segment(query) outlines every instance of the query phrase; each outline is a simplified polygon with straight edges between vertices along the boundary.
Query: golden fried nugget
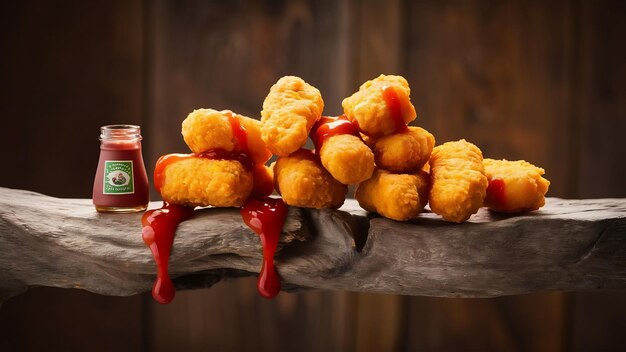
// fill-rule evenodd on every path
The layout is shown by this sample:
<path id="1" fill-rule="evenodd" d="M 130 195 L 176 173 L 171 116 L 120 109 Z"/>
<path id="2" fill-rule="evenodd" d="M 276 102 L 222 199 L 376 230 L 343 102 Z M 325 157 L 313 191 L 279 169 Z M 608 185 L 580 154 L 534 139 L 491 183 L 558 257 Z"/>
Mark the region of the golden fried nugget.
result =
<path id="1" fill-rule="evenodd" d="M 160 184 L 160 192 L 163 200 L 169 203 L 193 206 L 209 206 L 228 207 L 241 206 L 248 199 L 253 187 L 253 180 L 252 173 L 245 168 L 242 164 L 234 160 L 216 160 L 198 157 L 186 157 L 172 162 L 165 166 Z"/>
<path id="2" fill-rule="evenodd" d="M 356 191 L 355 196 L 361 207 L 368 211 L 375 212 L 393 220 L 404 221 L 417 217 L 427 203 L 428 199 L 430 179 L 429 174 L 420 170 L 415 174 L 393 174 L 381 169 L 376 168 L 371 179 L 360 183 Z"/>
<path id="3" fill-rule="evenodd" d="M 405 173 L 421 169 L 428 161 L 435 143 L 434 136 L 423 128 L 417 127 L 409 127 L 407 132 L 396 133 L 382 137 L 375 142 L 373 150 L 377 166 L 384 169 L 397 173 Z"/>
<path id="4" fill-rule="evenodd" d="M 276 188 L 281 195 L 285 203 L 294 206 L 312 208 L 339 208 L 344 202 L 347 191 L 347 187 L 336 180 L 324 169 L 315 155 L 307 150 L 302 149 L 288 156 L 279 157 L 274 166 L 274 180 Z"/>
<path id="5" fill-rule="evenodd" d="M 197 153 L 203 153 L 213 149 L 222 149 L 229 152 L 241 148 L 247 147 L 251 159 L 255 162 L 261 164 L 265 163 L 271 157 L 271 153 L 266 147 L 264 142 L 261 137 L 261 122 L 232 112 L 228 110 L 220 111 L 209 109 L 197 109 L 188 115 L 182 124 L 182 136 L 192 152 Z M 242 137 L 242 131 L 244 140 L 243 142 L 238 139 Z M 246 146 L 237 145 L 245 142 Z M 243 130 L 238 131 L 240 125 Z"/>
<path id="6" fill-rule="evenodd" d="M 482 152 L 479 148 L 463 139 L 459 141 L 445 143 L 434 148 L 430 160 L 430 167 L 432 186 L 429 200 L 432 211 L 442 216 L 446 221 L 457 222 L 464 222 L 482 206 L 488 184 L 484 171 Z"/>
<path id="7" fill-rule="evenodd" d="M 371 150 L 360 138 L 353 135 L 345 134 L 328 137 L 323 144 L 319 154 L 321 162 L 326 169 L 335 179 L 344 184 L 356 184 L 371 178 L 375 166 L 374 155 Z"/>
<path id="8" fill-rule="evenodd" d="M 286 76 L 279 79 L 271 88 L 263 104 L 262 117 L 262 137 L 271 152 L 280 156 L 285 156 L 296 151 L 305 144 L 312 126 L 321 116 L 324 106 L 320 91 L 300 78 L 293 76 Z"/>
<path id="9" fill-rule="evenodd" d="M 380 76 L 361 85 L 358 91 L 351 96 L 344 99 L 342 103 L 344 112 L 350 121 L 357 124 L 361 132 L 372 137 L 380 137 L 407 128 L 402 126 L 416 119 L 416 111 L 410 100 L 410 86 L 404 77 L 391 75 L 380 75 Z"/>
<path id="10" fill-rule="evenodd" d="M 486 196 L 484 203 L 489 209 L 500 212 L 511 213 L 537 210 L 545 204 L 545 200 L 544 196 L 548 190 L 550 182 L 541 176 L 545 174 L 544 169 L 522 160 L 514 161 L 487 159 L 483 161 L 485 169 L 485 173 L 489 181 Z"/>

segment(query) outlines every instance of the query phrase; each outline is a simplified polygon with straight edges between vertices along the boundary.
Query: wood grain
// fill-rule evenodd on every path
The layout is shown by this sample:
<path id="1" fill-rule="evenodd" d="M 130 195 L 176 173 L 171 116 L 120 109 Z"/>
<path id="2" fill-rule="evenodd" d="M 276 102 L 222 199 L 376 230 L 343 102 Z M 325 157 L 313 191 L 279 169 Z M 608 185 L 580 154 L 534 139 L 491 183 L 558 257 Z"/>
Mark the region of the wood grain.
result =
<path id="1" fill-rule="evenodd" d="M 573 146 L 573 167 L 571 172 L 574 182 L 569 193 L 575 197 L 623 197 L 626 193 L 626 162 L 626 149 L 623 145 L 623 132 L 626 128 L 626 49 L 621 43 L 626 35 L 626 25 L 615 17 L 626 15 L 626 3 L 618 1 L 583 1 L 574 3 L 577 13 L 575 29 L 572 33 L 577 48 L 574 55 L 576 79 L 572 81 L 573 91 L 571 134 L 579 137 L 579 143 Z M 626 303 L 624 290 L 603 292 L 579 292 L 571 294 L 569 316 L 570 351 L 605 350 L 619 350 L 621 337 L 626 335 Z"/>
<path id="2" fill-rule="evenodd" d="M 7 187 L 23 187 L 57 196 L 90 197 L 98 159 L 100 126 L 114 123 L 142 124 L 142 59 L 142 1 L 114 1 L 97 4 L 63 1 L 52 3 L 43 1 L 5 2 L 0 5 L 0 42 L 4 52 L 0 57 L 0 114 L 3 118 L 3 126 L 0 130 L 0 148 L 4 165 L 0 185 Z M 72 186 L 68 187 L 66 182 L 70 178 Z"/>
<path id="3" fill-rule="evenodd" d="M 571 88 L 571 59 L 574 52 L 569 31 L 574 25 L 569 18 L 569 8 L 563 0 L 548 3 L 517 1 L 488 3 L 480 2 L 411 2 L 407 11 L 409 18 L 407 53 L 408 57 L 407 78 L 411 84 L 412 94 L 419 117 L 415 122 L 434 133 L 438 143 L 465 138 L 479 146 L 486 157 L 514 159 L 524 159 L 546 168 L 553 183 L 550 191 L 553 196 L 565 196 L 569 182 L 569 153 L 575 151 L 568 148 L 575 136 L 569 133 Z"/>
<path id="4" fill-rule="evenodd" d="M 26 0 L 0 3 L 0 112 L 2 123 L 0 130 L 0 186 L 29 189 L 60 197 L 90 197 L 99 154 L 99 127 L 106 124 L 129 123 L 145 126 L 143 95 L 143 70 L 144 2 L 139 0 L 123 0 L 90 2 Z M 83 291 L 45 287 L 32 290 L 0 306 L 0 351 L 40 351 L 44 350 L 91 351 L 140 350 L 144 333 L 142 299 L 140 295 L 129 297 L 100 296 Z"/>
<path id="5" fill-rule="evenodd" d="M 446 223 L 433 213 L 425 213 L 413 222 L 403 223 L 380 217 L 369 217 L 354 201 L 348 200 L 339 211 L 290 208 L 276 261 L 286 290 L 309 288 L 448 297 L 493 297 L 549 290 L 573 290 L 621 288 L 626 286 L 626 241 L 626 201 L 621 199 L 581 200 L 565 200 L 550 198 L 542 211 L 516 216 L 504 216 L 482 210 L 462 225 Z M 140 237 L 140 214 L 97 214 L 89 200 L 52 198 L 31 192 L 1 188 L 0 193 L 0 220 L 2 253 L 2 293 L 5 298 L 31 286 L 47 286 L 80 288 L 107 295 L 131 295 L 150 289 L 154 274 L 152 259 Z M 194 218 L 179 225 L 170 264 L 170 272 L 178 288 L 208 287 L 223 278 L 244 276 L 259 271 L 262 256 L 258 240 L 241 220 L 238 209 L 211 208 L 197 211 Z M 361 250 L 356 250 L 365 235 L 365 242 Z M 41 214 L 45 214 L 47 223 L 40 223 Z"/>
<path id="6" fill-rule="evenodd" d="M 407 2 L 407 17 L 406 73 L 412 89 L 412 96 L 418 112 L 416 123 L 431 131 L 439 143 L 464 138 L 476 143 L 487 157 L 528 160 L 545 168 L 552 183 L 550 191 L 551 196 L 574 197 L 573 189 L 578 173 L 576 167 L 579 154 L 578 136 L 574 116 L 578 111 L 575 107 L 577 43 L 573 34 L 577 27 L 576 18 L 579 10 L 572 1 L 534 2 L 514 1 L 498 2 L 484 1 L 466 2 L 442 1 L 437 3 Z M 492 324 L 496 317 L 510 316 L 511 321 L 506 326 L 505 334 L 527 334 L 525 316 L 514 313 L 514 306 L 535 304 L 545 308 L 541 318 L 536 314 L 529 319 L 551 331 L 563 331 L 563 335 L 540 340 L 541 334 L 533 334 L 530 339 L 534 344 L 526 349 L 544 351 L 565 350 L 567 315 L 567 293 L 556 293 L 543 301 L 529 297 L 501 298 L 498 305 L 496 301 L 439 302 L 433 299 L 421 303 L 419 298 L 410 298 L 409 303 L 421 308 L 428 303 L 440 308 L 445 317 L 440 318 L 437 329 L 445 336 L 453 335 L 459 339 L 458 346 L 470 341 L 492 342 L 503 341 L 495 328 L 477 329 L 463 336 L 461 329 L 454 334 L 450 329 L 465 312 L 486 317 L 486 324 Z M 432 341 L 431 350 L 453 350 L 454 340 L 443 338 L 436 340 Z M 482 346 L 488 350 L 516 350 L 523 344 L 519 338 L 498 347 Z M 429 349 L 414 339 L 407 349 Z"/>

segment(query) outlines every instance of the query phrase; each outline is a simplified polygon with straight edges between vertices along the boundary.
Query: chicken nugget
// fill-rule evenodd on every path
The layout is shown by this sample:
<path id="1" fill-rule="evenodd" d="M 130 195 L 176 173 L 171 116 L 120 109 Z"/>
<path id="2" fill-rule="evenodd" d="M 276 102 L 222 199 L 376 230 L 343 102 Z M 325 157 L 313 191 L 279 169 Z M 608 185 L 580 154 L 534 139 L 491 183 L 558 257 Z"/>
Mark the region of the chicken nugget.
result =
<path id="1" fill-rule="evenodd" d="M 485 173 L 489 181 L 484 205 L 490 209 L 495 211 L 509 213 L 522 212 L 536 210 L 545 204 L 545 195 L 549 188 L 550 182 L 542 176 L 546 172 L 541 168 L 536 166 L 523 160 L 514 161 L 502 160 L 496 160 L 487 158 L 483 161 L 485 169 Z"/>
<path id="2" fill-rule="evenodd" d="M 324 106 L 320 91 L 300 78 L 293 76 L 286 76 L 279 79 L 271 88 L 263 103 L 262 118 L 262 137 L 271 152 L 280 156 L 285 156 L 296 151 L 305 145 L 309 133 L 313 125 L 321 116 Z"/>
<path id="3" fill-rule="evenodd" d="M 365 181 L 371 177 L 375 167 L 374 156 L 370 148 L 365 145 L 361 139 L 353 135 L 337 135 L 329 138 L 323 145 L 319 153 L 321 162 L 328 172 L 337 180 L 343 184 L 356 184 Z"/>
<path id="4" fill-rule="evenodd" d="M 350 121 L 358 125 L 361 132 L 371 137 L 376 138 L 406 129 L 406 124 L 416 119 L 416 111 L 410 100 L 410 86 L 404 77 L 391 75 L 380 75 L 380 76 L 361 85 L 358 91 L 351 96 L 344 99 L 342 103 L 344 112 Z"/>
<path id="5" fill-rule="evenodd" d="M 253 187 L 253 173 L 238 161 L 234 160 L 218 160 L 182 154 L 170 154 L 160 158 L 155 169 L 155 184 L 165 202 L 190 206 L 207 206 L 230 207 L 241 206 L 250 195 Z"/>
<path id="6" fill-rule="evenodd" d="M 384 169 L 397 173 L 405 173 L 420 169 L 428 162 L 435 143 L 435 139 L 433 135 L 424 129 L 419 127 L 409 127 L 407 132 L 396 133 L 382 137 L 375 142 L 373 150 L 377 166 Z"/>
<path id="7" fill-rule="evenodd" d="M 442 216 L 444 220 L 454 222 L 464 222 L 482 206 L 488 184 L 484 171 L 482 152 L 479 148 L 463 139 L 459 141 L 445 143 L 434 148 L 429 162 L 432 186 L 429 200 L 430 206 L 433 212 Z"/>
<path id="8" fill-rule="evenodd" d="M 279 157 L 274 166 L 275 183 L 275 187 L 282 197 L 285 203 L 294 206 L 310 208 L 338 208 L 344 203 L 347 190 L 347 186 L 342 184 L 333 178 L 324 168 L 314 154 L 307 150 L 302 149 L 288 156 Z"/>
<path id="9" fill-rule="evenodd" d="M 393 174 L 381 169 L 377 168 L 370 179 L 359 184 L 356 191 L 355 196 L 361 207 L 368 211 L 380 213 L 383 216 L 394 220 L 403 221 L 409 220 L 417 217 L 427 203 L 429 190 L 430 179 L 429 174 L 421 170 L 414 174 Z"/>
<path id="10" fill-rule="evenodd" d="M 374 155 L 371 150 L 362 140 L 359 135 L 357 127 L 346 119 L 345 115 L 338 117 L 323 117 L 314 125 L 311 135 L 322 164 L 326 169 L 335 179 L 344 184 L 356 184 L 369 179 L 372 175 L 375 166 Z"/>
<path id="11" fill-rule="evenodd" d="M 271 157 L 271 153 L 267 148 L 261 137 L 261 122 L 235 113 L 229 110 L 219 111 L 211 109 L 197 109 L 188 115 L 182 124 L 182 134 L 185 141 L 191 151 L 198 154 L 217 149 L 222 149 L 229 152 L 234 151 L 239 151 L 249 153 L 250 158 L 256 163 L 263 164 Z"/>

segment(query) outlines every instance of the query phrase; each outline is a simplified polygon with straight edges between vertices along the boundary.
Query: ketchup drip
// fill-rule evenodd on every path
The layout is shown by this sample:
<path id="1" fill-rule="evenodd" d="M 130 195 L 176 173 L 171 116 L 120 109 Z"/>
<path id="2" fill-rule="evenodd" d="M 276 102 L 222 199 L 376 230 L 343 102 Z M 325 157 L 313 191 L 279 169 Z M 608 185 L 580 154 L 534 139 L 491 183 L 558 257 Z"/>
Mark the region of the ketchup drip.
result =
<path id="1" fill-rule="evenodd" d="M 240 210 L 244 223 L 260 236 L 263 252 L 263 259 L 262 266 L 257 283 L 258 292 L 265 298 L 274 298 L 280 291 L 281 287 L 280 280 L 274 266 L 274 255 L 277 249 L 281 232 L 287 213 L 287 208 L 282 200 L 267 197 L 273 192 L 273 181 L 263 165 L 256 165 L 252 162 L 251 167 L 255 184 L 255 188 L 249 198 Z M 247 156 L 249 152 L 247 140 L 247 133 L 235 116 L 231 113 L 229 117 L 235 142 L 235 149 Z"/>
<path id="2" fill-rule="evenodd" d="M 249 199 L 241 208 L 241 214 L 244 221 L 260 238 L 263 249 L 263 259 L 262 266 L 257 283 L 258 292 L 265 298 L 273 298 L 280 292 L 281 286 L 280 280 L 274 266 L 274 255 L 277 249 L 283 225 L 285 221 L 287 213 L 287 207 L 282 199 L 270 198 L 262 199 Z"/>
<path id="3" fill-rule="evenodd" d="M 231 126 L 234 143 L 233 151 L 214 149 L 198 154 L 171 154 L 162 156 L 157 162 L 154 173 L 155 188 L 160 192 L 165 176 L 164 172 L 168 165 L 184 160 L 194 158 L 203 158 L 221 160 L 235 160 L 239 162 L 249 171 L 253 173 L 255 187 L 250 198 L 241 208 L 241 212 L 244 222 L 256 233 L 260 236 L 263 249 L 263 262 L 258 282 L 258 291 L 264 297 L 273 299 L 280 291 L 280 280 L 274 266 L 273 258 L 277 248 L 281 232 L 287 213 L 287 207 L 281 199 L 265 198 L 273 192 L 273 180 L 263 164 L 256 165 L 249 155 L 248 140 L 247 132 L 233 112 L 226 111 Z M 193 215 L 193 208 L 164 203 L 162 208 L 146 212 L 142 218 L 142 236 L 146 244 L 151 250 L 157 265 L 157 279 L 154 284 L 152 292 L 154 299 L 160 303 L 170 303 L 176 293 L 168 273 L 168 261 L 176 229 L 179 223 L 188 219 Z"/>
<path id="4" fill-rule="evenodd" d="M 354 135 L 355 136 L 360 137 L 358 130 L 358 126 L 348 120 L 344 114 L 338 117 L 321 117 L 312 128 L 312 133 L 314 145 L 315 145 L 316 153 L 319 153 L 326 139 L 332 136 L 344 134 Z"/>
<path id="5" fill-rule="evenodd" d="M 493 178 L 489 183 L 487 190 L 487 194 L 497 205 L 499 207 L 505 208 L 507 203 L 505 191 L 505 184 L 503 180 L 498 178 Z"/>
<path id="6" fill-rule="evenodd" d="M 387 106 L 390 111 L 392 120 L 394 124 L 395 132 L 404 132 L 408 131 L 408 127 L 404 121 L 402 114 L 402 107 L 400 99 L 396 90 L 393 86 L 385 86 L 382 90 L 382 94 Z"/>
<path id="7" fill-rule="evenodd" d="M 152 290 L 152 295 L 155 300 L 162 304 L 171 302 L 175 295 L 175 289 L 168 273 L 168 266 L 170 254 L 176 229 L 179 223 L 193 217 L 193 208 L 170 204 L 164 203 L 163 208 L 147 211 L 142 217 L 142 237 L 144 242 L 150 249 L 157 265 L 157 279 L 154 283 Z"/>
<path id="8" fill-rule="evenodd" d="M 243 152 L 244 154 L 248 153 L 247 133 L 245 129 L 241 124 L 239 120 L 233 112 L 227 110 L 229 121 L 231 125 L 231 129 L 233 136 L 235 145 L 234 150 Z"/>

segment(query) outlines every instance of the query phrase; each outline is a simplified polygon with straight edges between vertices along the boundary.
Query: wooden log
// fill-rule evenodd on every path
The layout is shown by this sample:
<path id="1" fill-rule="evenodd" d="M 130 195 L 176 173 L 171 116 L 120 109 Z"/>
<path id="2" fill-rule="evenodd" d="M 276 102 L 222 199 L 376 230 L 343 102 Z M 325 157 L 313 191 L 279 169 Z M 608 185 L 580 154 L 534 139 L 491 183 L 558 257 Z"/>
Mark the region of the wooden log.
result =
<path id="1" fill-rule="evenodd" d="M 363 211 L 354 200 L 348 200 L 340 210 L 320 210 L 291 208 L 276 258 L 277 269 L 287 291 L 312 288 L 448 297 L 489 297 L 549 290 L 587 290 L 609 288 L 626 288 L 626 199 L 569 200 L 550 198 L 540 211 L 514 216 L 496 214 L 483 209 L 464 224 L 445 223 L 435 214 L 425 212 L 412 222 L 397 222 Z M 154 262 L 141 237 L 140 214 L 98 214 L 88 199 L 59 199 L 27 191 L 0 188 L 0 298 L 5 299 L 34 286 L 80 288 L 104 295 L 133 295 L 150 289 L 155 276 Z M 170 262 L 170 272 L 178 289 L 208 287 L 222 279 L 257 274 L 262 258 L 259 238 L 242 222 L 238 209 L 199 209 L 195 217 L 179 225 Z M 153 201 L 151 209 L 161 205 Z"/>

